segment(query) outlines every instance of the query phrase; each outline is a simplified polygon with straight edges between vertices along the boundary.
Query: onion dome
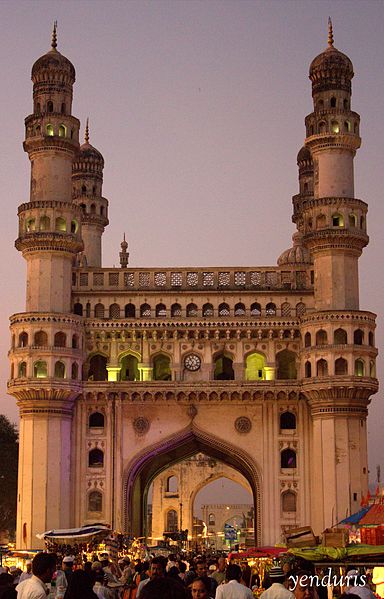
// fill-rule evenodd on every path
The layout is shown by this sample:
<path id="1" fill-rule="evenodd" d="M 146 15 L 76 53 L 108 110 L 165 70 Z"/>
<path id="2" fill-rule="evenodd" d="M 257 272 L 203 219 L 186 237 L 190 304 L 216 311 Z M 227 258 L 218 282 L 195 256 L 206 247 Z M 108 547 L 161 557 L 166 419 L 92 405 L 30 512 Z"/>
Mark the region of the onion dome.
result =
<path id="1" fill-rule="evenodd" d="M 311 153 L 308 147 L 304 146 L 299 150 L 297 157 L 297 161 L 298 167 L 301 163 L 308 162 L 312 162 L 312 158 Z"/>
<path id="2" fill-rule="evenodd" d="M 312 87 L 313 93 L 336 89 L 351 92 L 351 81 L 354 75 L 352 63 L 348 56 L 337 50 L 334 46 L 332 23 L 329 18 L 328 45 L 327 49 L 316 57 L 311 63 L 309 73 L 309 77 L 312 82 Z"/>
<path id="3" fill-rule="evenodd" d="M 277 262 L 278 266 L 290 265 L 299 264 L 305 264 L 307 265 L 312 264 L 313 260 L 308 249 L 302 245 L 302 234 L 299 232 L 295 232 L 292 237 L 293 245 L 292 247 L 284 251 L 279 257 Z"/>
<path id="4" fill-rule="evenodd" d="M 85 133 L 84 143 L 80 146 L 79 153 L 79 160 L 87 159 L 91 161 L 98 162 L 102 169 L 104 166 L 104 159 L 101 153 L 93 146 L 89 142 L 89 121 L 87 118 Z"/>
<path id="5" fill-rule="evenodd" d="M 32 68 L 32 72 L 31 77 L 33 82 L 37 83 L 38 82 L 45 81 L 52 82 L 52 80 L 57 80 L 62 81 L 64 76 L 66 83 L 74 83 L 76 74 L 74 66 L 67 58 L 57 51 L 57 22 L 55 22 L 52 37 L 51 50 L 36 60 Z"/>

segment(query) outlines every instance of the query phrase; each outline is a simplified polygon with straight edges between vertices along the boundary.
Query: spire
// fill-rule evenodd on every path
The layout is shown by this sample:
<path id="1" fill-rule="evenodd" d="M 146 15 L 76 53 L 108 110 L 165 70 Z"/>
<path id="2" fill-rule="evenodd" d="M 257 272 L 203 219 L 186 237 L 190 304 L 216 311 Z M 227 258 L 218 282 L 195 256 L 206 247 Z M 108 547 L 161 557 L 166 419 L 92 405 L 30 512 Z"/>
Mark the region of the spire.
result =
<path id="1" fill-rule="evenodd" d="M 51 45 L 52 49 L 56 49 L 57 45 L 57 20 L 55 20 L 53 25 L 52 38 Z"/>
<path id="2" fill-rule="evenodd" d="M 129 260 L 129 253 L 127 252 L 128 244 L 125 237 L 125 233 L 124 232 L 123 240 L 120 245 L 121 245 L 121 251 L 119 255 L 120 259 L 120 264 L 121 268 L 126 268 L 128 264 Z"/>
<path id="3" fill-rule="evenodd" d="M 333 47 L 334 40 L 333 33 L 333 29 L 331 17 L 328 17 L 328 45 L 329 47 Z"/>
<path id="4" fill-rule="evenodd" d="M 89 144 L 89 118 L 88 116 L 86 121 L 85 136 L 85 143 Z"/>

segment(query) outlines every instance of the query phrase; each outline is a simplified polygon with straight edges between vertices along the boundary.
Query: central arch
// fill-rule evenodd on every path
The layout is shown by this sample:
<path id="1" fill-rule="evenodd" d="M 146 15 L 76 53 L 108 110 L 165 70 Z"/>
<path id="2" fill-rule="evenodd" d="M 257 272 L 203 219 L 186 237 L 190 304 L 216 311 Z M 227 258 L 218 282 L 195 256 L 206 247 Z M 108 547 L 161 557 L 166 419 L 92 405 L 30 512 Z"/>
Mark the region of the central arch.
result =
<path id="1" fill-rule="evenodd" d="M 239 448 L 200 429 L 193 424 L 187 428 L 161 441 L 146 448 L 131 461 L 126 468 L 123 481 L 124 511 L 124 520 L 125 530 L 135 536 L 145 536 L 145 518 L 148 489 L 152 481 L 164 470 L 176 463 L 201 452 L 231 466 L 240 472 L 249 483 L 253 496 L 255 519 L 255 546 L 260 545 L 262 541 L 261 533 L 262 527 L 261 498 L 261 477 L 259 469 L 250 455 Z"/>

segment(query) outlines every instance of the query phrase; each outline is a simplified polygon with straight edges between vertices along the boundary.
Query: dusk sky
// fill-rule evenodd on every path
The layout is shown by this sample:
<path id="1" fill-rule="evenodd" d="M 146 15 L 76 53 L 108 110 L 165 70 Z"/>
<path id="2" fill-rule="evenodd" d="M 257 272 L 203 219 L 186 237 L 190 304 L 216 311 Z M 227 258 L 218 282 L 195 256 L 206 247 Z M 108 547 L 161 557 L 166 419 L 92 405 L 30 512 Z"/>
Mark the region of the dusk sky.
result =
<path id="1" fill-rule="evenodd" d="M 382 354 L 384 301 L 383 267 L 384 245 L 383 150 L 384 128 L 383 108 L 384 88 L 384 1 L 209 0 L 105 1 L 0 1 L 1 54 L 1 159 L 2 212 L 0 243 L 2 259 L 1 346 L 1 411 L 17 423 L 18 415 L 15 400 L 5 394 L 8 375 L 9 315 L 25 309 L 25 262 L 14 246 L 18 228 L 17 206 L 29 200 L 29 160 L 22 148 L 25 116 L 32 112 L 32 84 L 29 77 L 33 62 L 50 48 L 52 21 L 58 19 L 58 50 L 70 59 L 76 68 L 73 113 L 83 123 L 90 116 L 90 140 L 103 154 L 105 161 L 103 195 L 108 198 L 110 224 L 103 235 L 103 266 L 119 265 L 118 254 L 124 231 L 129 245 L 131 266 L 274 266 L 280 253 L 291 245 L 293 231 L 291 198 L 298 190 L 296 156 L 305 138 L 304 118 L 312 109 L 309 62 L 327 46 L 327 17 L 332 16 L 336 47 L 350 57 L 354 66 L 352 108 L 361 115 L 362 147 L 355 158 L 355 196 L 369 203 L 368 230 L 371 240 L 360 261 L 361 307 L 379 314 L 376 344 Z M 383 440 L 384 410 L 380 392 L 373 398 L 369 419 L 369 457 L 371 477 L 374 481 L 378 463 L 384 472 Z M 383 374 L 383 356 L 378 357 L 378 378 Z"/>

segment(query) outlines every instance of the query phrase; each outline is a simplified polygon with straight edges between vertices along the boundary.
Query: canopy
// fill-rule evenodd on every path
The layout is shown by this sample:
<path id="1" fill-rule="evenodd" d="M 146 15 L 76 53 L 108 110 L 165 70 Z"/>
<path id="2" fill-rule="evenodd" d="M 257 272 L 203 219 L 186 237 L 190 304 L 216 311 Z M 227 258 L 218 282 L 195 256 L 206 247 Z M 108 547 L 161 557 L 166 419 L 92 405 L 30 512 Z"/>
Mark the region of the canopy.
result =
<path id="1" fill-rule="evenodd" d="M 77 541 L 86 540 L 99 535 L 102 537 L 108 536 L 112 531 L 108 526 L 100 524 L 98 525 L 92 525 L 71 529 L 59 529 L 47 531 L 36 535 L 37 538 L 55 541 Z"/>
<path id="2" fill-rule="evenodd" d="M 365 506 L 367 507 L 362 507 L 359 511 L 344 519 L 339 523 L 344 525 L 349 524 L 359 524 L 360 520 L 364 517 L 371 508 L 373 506 Z"/>
<path id="3" fill-rule="evenodd" d="M 273 547 L 267 546 L 265 547 L 251 547 L 241 552 L 231 552 L 228 557 L 231 559 L 232 558 L 244 559 L 249 558 L 273 558 L 277 557 L 282 554 L 287 552 L 287 547 Z"/>
<path id="4" fill-rule="evenodd" d="M 288 553 L 292 554 L 298 557 L 311 561 L 325 561 L 329 560 L 338 561 L 350 558 L 355 558 L 367 556 L 384 555 L 384 545 L 376 546 L 372 545 L 356 544 L 358 545 L 353 545 L 343 548 L 326 547 L 322 546 L 306 548 L 289 549 Z"/>

